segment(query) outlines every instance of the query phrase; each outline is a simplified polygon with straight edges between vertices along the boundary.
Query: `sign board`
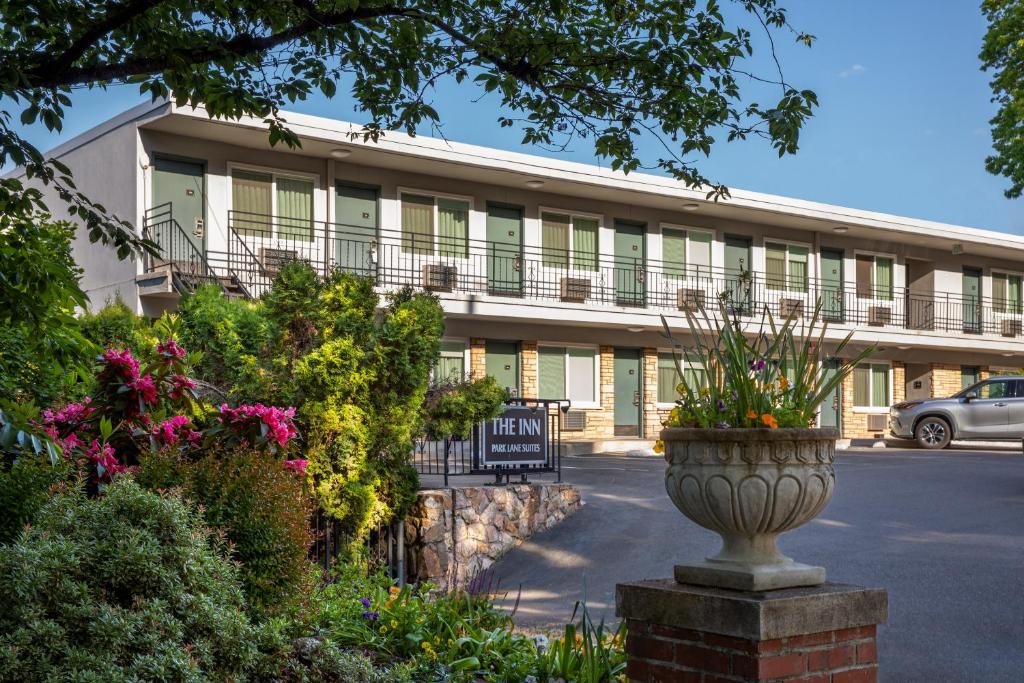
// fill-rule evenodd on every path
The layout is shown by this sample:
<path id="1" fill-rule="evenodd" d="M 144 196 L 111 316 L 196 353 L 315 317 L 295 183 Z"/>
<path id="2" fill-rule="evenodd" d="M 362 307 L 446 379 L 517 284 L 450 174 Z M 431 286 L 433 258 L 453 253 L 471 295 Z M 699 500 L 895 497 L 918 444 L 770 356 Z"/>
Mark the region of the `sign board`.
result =
<path id="1" fill-rule="evenodd" d="M 548 464 L 548 413 L 545 407 L 506 406 L 502 414 L 484 423 L 481 433 L 480 467 L 486 468 L 503 467 L 544 466 Z"/>

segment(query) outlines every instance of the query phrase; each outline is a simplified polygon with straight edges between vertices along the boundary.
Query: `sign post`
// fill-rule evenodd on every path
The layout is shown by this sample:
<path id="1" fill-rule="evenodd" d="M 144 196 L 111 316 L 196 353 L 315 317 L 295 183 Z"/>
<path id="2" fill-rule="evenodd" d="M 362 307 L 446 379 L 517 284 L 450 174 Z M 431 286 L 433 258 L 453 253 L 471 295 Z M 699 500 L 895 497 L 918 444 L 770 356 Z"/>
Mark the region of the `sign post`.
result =
<path id="1" fill-rule="evenodd" d="M 548 412 L 546 406 L 507 405 L 501 415 L 485 422 L 481 431 L 479 459 L 479 466 L 483 469 L 496 470 L 499 480 L 502 470 L 523 471 L 530 469 L 541 469 L 549 467 Z"/>

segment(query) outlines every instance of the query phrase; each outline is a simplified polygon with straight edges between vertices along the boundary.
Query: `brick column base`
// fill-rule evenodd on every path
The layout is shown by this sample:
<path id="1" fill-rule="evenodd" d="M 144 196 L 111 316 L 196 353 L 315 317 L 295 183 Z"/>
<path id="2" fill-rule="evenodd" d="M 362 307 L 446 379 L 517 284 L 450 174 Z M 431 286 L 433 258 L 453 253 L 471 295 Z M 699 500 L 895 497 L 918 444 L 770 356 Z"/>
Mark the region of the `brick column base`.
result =
<path id="1" fill-rule="evenodd" d="M 627 676 L 635 683 L 734 683 L 738 682 L 867 683 L 877 681 L 876 624 L 885 622 L 887 611 L 886 591 L 830 583 L 819 587 L 751 593 L 676 584 L 671 580 L 619 584 L 617 588 L 617 614 L 627 620 Z"/>

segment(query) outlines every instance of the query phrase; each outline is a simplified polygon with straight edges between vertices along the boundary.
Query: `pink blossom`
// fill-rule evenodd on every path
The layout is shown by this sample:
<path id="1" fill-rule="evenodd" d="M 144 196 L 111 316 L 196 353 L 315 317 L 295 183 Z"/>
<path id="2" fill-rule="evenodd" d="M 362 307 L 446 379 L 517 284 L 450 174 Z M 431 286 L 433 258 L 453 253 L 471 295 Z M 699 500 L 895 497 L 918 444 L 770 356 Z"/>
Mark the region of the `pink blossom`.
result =
<path id="1" fill-rule="evenodd" d="M 174 339 L 169 338 L 163 342 L 158 343 L 156 348 L 157 352 L 168 358 L 181 359 L 186 357 L 186 350 L 178 344 Z"/>
<path id="2" fill-rule="evenodd" d="M 163 421 L 154 431 L 154 435 L 158 441 L 166 445 L 174 445 L 183 437 L 187 437 L 184 431 L 192 431 L 182 429 L 189 424 L 189 418 L 178 415 Z"/>
<path id="3" fill-rule="evenodd" d="M 240 431 L 246 428 L 259 428 L 262 435 L 262 425 L 266 427 L 266 437 L 268 441 L 274 442 L 283 447 L 297 432 L 293 422 L 295 411 L 292 407 L 285 409 L 273 406 L 243 404 L 233 409 L 226 404 L 222 404 L 220 409 L 222 421 L 236 430 Z"/>
<path id="4" fill-rule="evenodd" d="M 290 460 L 284 461 L 284 467 L 289 470 L 291 470 L 301 475 L 305 475 L 308 464 L 308 460 L 302 459 L 296 459 L 294 460 Z"/>
<path id="5" fill-rule="evenodd" d="M 114 375 L 118 375 L 125 380 L 133 380 L 138 377 L 139 369 L 138 361 L 133 357 L 129 349 L 125 349 L 120 351 L 115 349 L 108 349 L 101 355 L 100 360 L 108 367 L 102 374 L 110 373 Z"/>
<path id="6" fill-rule="evenodd" d="M 194 389 L 196 386 L 195 382 L 186 376 L 180 374 L 176 374 L 171 377 L 173 387 L 169 393 L 170 399 L 179 400 L 185 396 L 185 392 Z"/>
<path id="7" fill-rule="evenodd" d="M 137 395 L 141 395 L 143 402 L 149 405 L 155 404 L 158 398 L 156 386 L 153 377 L 148 374 L 127 383 L 127 385 L 135 391 Z"/>
<path id="8" fill-rule="evenodd" d="M 70 450 L 82 446 L 83 442 L 76 433 L 71 433 L 61 441 L 62 447 L 66 450 Z"/>
<path id="9" fill-rule="evenodd" d="M 101 445 L 97 440 L 93 440 L 85 455 L 99 467 L 102 467 L 106 473 L 115 474 L 125 471 L 126 468 L 116 459 L 114 448 L 108 444 Z"/>

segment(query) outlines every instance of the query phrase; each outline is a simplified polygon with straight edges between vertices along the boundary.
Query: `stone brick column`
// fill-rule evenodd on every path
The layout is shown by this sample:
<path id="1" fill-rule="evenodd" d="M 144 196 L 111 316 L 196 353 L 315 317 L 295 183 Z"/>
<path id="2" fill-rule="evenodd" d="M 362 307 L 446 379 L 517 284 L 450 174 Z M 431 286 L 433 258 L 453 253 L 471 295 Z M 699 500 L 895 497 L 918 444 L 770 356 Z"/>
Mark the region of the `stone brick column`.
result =
<path id="1" fill-rule="evenodd" d="M 486 339 L 470 339 L 470 380 L 476 380 L 481 379 L 486 376 Z"/>
<path id="2" fill-rule="evenodd" d="M 644 437 L 648 439 L 657 439 L 662 427 L 662 418 L 657 409 L 658 383 L 658 356 L 657 349 L 651 348 L 644 348 L 643 353 L 643 409 Z"/>
<path id="3" fill-rule="evenodd" d="M 931 384 L 933 397 L 948 397 L 962 389 L 961 365 L 946 364 L 932 364 L 932 380 Z"/>
<path id="4" fill-rule="evenodd" d="M 906 371 L 905 364 L 900 361 L 892 361 L 892 402 L 894 403 L 906 400 Z"/>
<path id="5" fill-rule="evenodd" d="M 621 584 L 617 585 L 616 614 L 627 621 L 627 677 L 634 683 L 673 681 L 698 683 L 757 682 L 790 683 L 872 683 L 877 680 L 876 625 L 887 620 L 887 593 L 883 590 L 828 583 L 818 587 L 751 593 L 678 584 L 671 579 Z"/>
<path id="6" fill-rule="evenodd" d="M 538 378 L 538 345 L 536 341 L 521 341 L 520 346 L 520 396 L 527 398 L 538 398 L 539 391 Z"/>

